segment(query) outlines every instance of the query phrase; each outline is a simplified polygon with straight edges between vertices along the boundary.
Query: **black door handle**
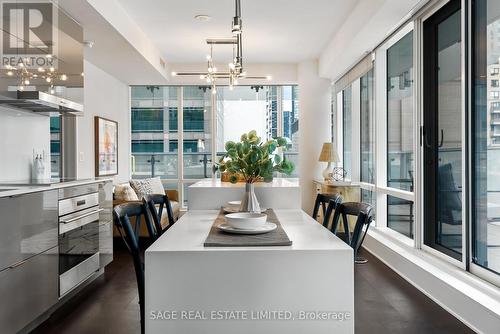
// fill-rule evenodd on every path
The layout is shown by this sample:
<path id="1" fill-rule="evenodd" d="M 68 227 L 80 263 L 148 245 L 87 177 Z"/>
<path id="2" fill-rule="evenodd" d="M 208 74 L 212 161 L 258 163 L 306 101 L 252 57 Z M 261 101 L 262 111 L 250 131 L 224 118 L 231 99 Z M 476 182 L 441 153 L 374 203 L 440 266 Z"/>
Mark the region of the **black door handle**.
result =
<path id="1" fill-rule="evenodd" d="M 432 148 L 432 146 L 428 141 L 427 135 L 424 126 L 421 126 L 421 132 L 420 130 L 421 136 L 421 144 L 422 146 L 422 141 L 426 148 Z"/>
<path id="2" fill-rule="evenodd" d="M 439 148 L 443 146 L 444 137 L 444 133 L 443 129 L 440 130 L 441 134 L 441 137 L 440 142 L 438 146 Z"/>
<path id="3" fill-rule="evenodd" d="M 425 147 L 430 148 L 432 148 L 431 142 L 430 144 L 425 129 L 423 125 L 421 128 L 421 138 L 423 138 L 423 140 Z M 442 129 L 440 130 L 441 136 L 438 146 L 437 144 L 438 148 L 439 148 L 443 146 L 444 138 L 444 130 Z M 421 146 L 422 144 L 422 139 L 421 141 Z"/>

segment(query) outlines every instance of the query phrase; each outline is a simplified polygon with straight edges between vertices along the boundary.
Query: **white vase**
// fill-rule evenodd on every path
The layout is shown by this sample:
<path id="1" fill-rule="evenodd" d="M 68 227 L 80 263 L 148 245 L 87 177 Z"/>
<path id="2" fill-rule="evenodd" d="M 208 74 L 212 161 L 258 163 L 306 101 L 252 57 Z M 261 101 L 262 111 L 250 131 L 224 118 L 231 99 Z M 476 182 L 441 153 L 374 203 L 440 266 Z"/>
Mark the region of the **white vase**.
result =
<path id="1" fill-rule="evenodd" d="M 255 194 L 254 187 L 254 183 L 246 183 L 245 188 L 245 194 L 241 202 L 240 210 L 241 212 L 260 213 L 261 211 L 259 203 Z"/>

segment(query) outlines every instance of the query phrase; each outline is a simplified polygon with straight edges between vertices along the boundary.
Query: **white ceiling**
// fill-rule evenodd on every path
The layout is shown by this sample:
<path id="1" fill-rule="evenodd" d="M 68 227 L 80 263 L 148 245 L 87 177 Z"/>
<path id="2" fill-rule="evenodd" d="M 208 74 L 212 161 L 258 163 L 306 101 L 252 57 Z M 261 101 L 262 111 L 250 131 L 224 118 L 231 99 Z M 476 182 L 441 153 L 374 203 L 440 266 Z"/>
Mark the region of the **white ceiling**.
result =
<path id="1" fill-rule="evenodd" d="M 83 40 L 96 42 L 92 48 L 84 47 L 84 58 L 98 67 L 104 70 L 118 79 L 128 84 L 140 84 L 149 83 L 166 84 L 166 78 L 148 61 L 144 57 L 138 50 L 131 45 L 129 41 L 116 31 L 114 27 L 97 12 L 87 1 L 77 0 L 58 0 L 58 6 L 77 21 L 83 28 Z"/>
<path id="2" fill-rule="evenodd" d="M 328 42 L 338 30 L 347 16 L 359 0 L 242 0 L 243 40 L 243 49 L 244 61 L 251 63 L 295 63 L 303 60 L 317 58 Z M 205 42 L 206 37 L 231 37 L 231 20 L 234 15 L 234 0 L 118 0 L 129 15 L 160 50 L 168 63 L 198 63 L 203 61 L 209 49 Z M 230 61 L 232 52 L 230 46 L 217 46 L 213 56 L 216 60 L 223 63 Z M 207 14 L 213 18 L 208 22 L 201 22 L 193 18 L 199 14 Z"/>

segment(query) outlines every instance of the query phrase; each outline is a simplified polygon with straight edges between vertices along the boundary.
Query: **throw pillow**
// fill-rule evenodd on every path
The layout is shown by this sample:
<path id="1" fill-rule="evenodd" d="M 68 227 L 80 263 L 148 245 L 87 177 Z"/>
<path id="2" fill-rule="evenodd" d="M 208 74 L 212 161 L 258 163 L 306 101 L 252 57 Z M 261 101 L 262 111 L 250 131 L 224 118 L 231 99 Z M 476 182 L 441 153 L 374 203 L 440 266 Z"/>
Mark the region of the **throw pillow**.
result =
<path id="1" fill-rule="evenodd" d="M 144 195 L 155 194 L 164 194 L 165 192 L 161 181 L 159 177 L 151 178 L 137 180 L 130 180 L 130 185 L 135 191 L 139 199 L 143 199 Z"/>
<path id="2" fill-rule="evenodd" d="M 123 184 L 119 185 L 115 185 L 114 192 L 115 198 L 116 200 L 125 201 L 138 201 L 139 199 L 136 193 L 129 184 Z"/>

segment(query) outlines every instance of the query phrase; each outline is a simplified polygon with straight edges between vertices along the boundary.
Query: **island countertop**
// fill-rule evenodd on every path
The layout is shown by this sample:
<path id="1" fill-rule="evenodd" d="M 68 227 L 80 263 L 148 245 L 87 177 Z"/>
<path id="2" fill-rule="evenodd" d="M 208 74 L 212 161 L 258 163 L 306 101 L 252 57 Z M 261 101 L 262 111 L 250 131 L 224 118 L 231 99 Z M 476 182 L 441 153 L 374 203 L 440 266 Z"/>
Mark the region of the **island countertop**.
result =
<path id="1" fill-rule="evenodd" d="M 111 182 L 113 178 L 108 178 L 104 177 L 104 178 L 71 179 L 61 180 L 53 179 L 40 182 L 37 183 L 28 181 L 0 181 L 0 198 L 20 195 L 37 192 L 44 191 L 89 184 L 107 182 Z"/>
<path id="2" fill-rule="evenodd" d="M 236 332 L 242 334 L 262 333 L 291 334 L 308 333 L 312 334 L 339 333 L 354 334 L 354 261 L 352 248 L 301 210 L 288 210 L 276 209 L 275 213 L 287 235 L 293 242 L 291 246 L 262 247 L 204 247 L 204 242 L 214 221 L 218 214 L 218 210 L 190 210 L 145 251 L 145 297 L 146 333 L 188 333 L 192 334 L 213 333 L 228 334 Z M 255 314 L 268 314 L 276 309 L 291 316 L 286 319 L 256 317 Z M 240 312 L 246 314 L 247 318 L 213 317 L 221 311 Z M 302 316 L 317 313 L 334 315 L 328 319 Z M 181 316 L 190 312 L 200 314 L 203 319 L 195 319 Z M 169 319 L 156 317 L 159 313 L 180 315 Z"/>
<path id="3" fill-rule="evenodd" d="M 227 182 L 221 182 L 221 179 L 212 178 L 201 180 L 189 186 L 188 191 L 188 202 L 189 210 L 215 210 L 227 204 L 228 201 L 242 200 L 245 190 L 245 183 L 241 182 L 234 184 Z M 261 208 L 288 209 L 301 209 L 301 196 L 298 178 L 275 178 L 270 182 L 254 182 L 255 193 L 260 204 Z"/>
<path id="4" fill-rule="evenodd" d="M 345 251 L 352 255 L 352 249 L 348 245 L 309 216 L 304 211 L 297 209 L 282 210 L 278 209 L 274 211 L 282 224 L 288 235 L 293 242 L 292 246 L 254 247 L 209 247 L 211 248 L 204 247 L 204 242 L 208 234 L 213 223 L 219 214 L 219 210 L 191 210 L 182 216 L 182 223 L 172 225 L 172 230 L 166 233 L 147 249 L 145 253 L 158 252 L 210 251 L 220 251 L 224 250 L 233 251 L 249 251 L 290 250 L 328 250 Z"/>
<path id="5" fill-rule="evenodd" d="M 207 178 L 199 181 L 190 186 L 190 188 L 245 188 L 245 182 L 239 182 L 234 184 L 229 182 L 223 182 L 218 178 Z M 299 187 L 299 178 L 275 178 L 270 182 L 255 182 L 254 185 L 257 189 L 259 187 L 270 188 L 292 188 Z"/>

